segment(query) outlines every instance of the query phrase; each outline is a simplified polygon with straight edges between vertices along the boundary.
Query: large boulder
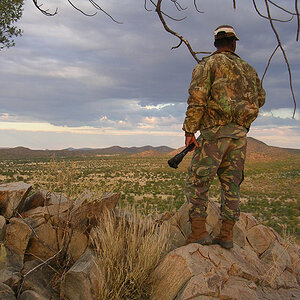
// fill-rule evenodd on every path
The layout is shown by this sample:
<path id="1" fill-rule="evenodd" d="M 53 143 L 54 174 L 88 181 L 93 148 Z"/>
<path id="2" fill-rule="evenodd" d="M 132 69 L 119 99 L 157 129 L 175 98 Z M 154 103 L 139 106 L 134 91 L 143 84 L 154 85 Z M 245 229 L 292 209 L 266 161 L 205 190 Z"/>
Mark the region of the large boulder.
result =
<path id="1" fill-rule="evenodd" d="M 239 221 L 235 224 L 233 232 L 234 248 L 229 250 L 216 245 L 204 246 L 194 243 L 181 247 L 184 236 L 188 234 L 188 226 L 183 222 L 188 222 L 187 214 L 189 207 L 185 203 L 174 216 L 168 217 L 165 223 L 169 223 L 173 228 L 180 228 L 175 235 L 171 235 L 171 239 L 176 238 L 177 248 L 168 254 L 151 275 L 153 286 L 152 300 L 164 299 L 168 300 L 207 299 L 249 300 L 270 299 L 300 299 L 300 269 L 299 265 L 300 257 L 299 247 L 293 245 L 282 238 L 271 228 L 261 225 L 250 215 L 242 213 Z M 218 206 L 211 201 L 208 211 L 207 229 L 213 236 L 218 234 L 220 224 Z M 183 236 L 178 239 L 179 232 Z"/>
<path id="2" fill-rule="evenodd" d="M 88 249 L 77 261 L 70 269 L 66 274 L 62 284 L 62 292 L 65 298 L 69 300 L 81 300 L 83 299 L 88 300 L 92 300 L 96 299 L 96 295 L 98 286 L 99 272 L 99 267 L 96 262 L 96 256 L 92 250 Z"/>
<path id="3" fill-rule="evenodd" d="M 23 256 L 6 247 L 2 242 L 0 245 L 0 282 L 5 284 L 7 285 L 15 291 L 16 291 L 20 283 L 22 278 L 21 274 L 21 270 L 23 267 Z"/>
<path id="4" fill-rule="evenodd" d="M 23 212 L 39 207 L 47 206 L 55 204 L 59 204 L 69 202 L 67 198 L 66 198 L 60 193 L 54 193 L 44 190 L 39 190 L 33 194 L 29 197 L 27 197 L 23 204 L 22 211 Z"/>
<path id="5" fill-rule="evenodd" d="M 13 251 L 20 255 L 22 257 L 24 257 L 24 254 L 27 248 L 28 243 L 31 236 L 32 232 L 31 228 L 21 219 L 19 218 L 11 218 L 8 225 L 6 226 L 5 239 L 5 245 Z"/>
<path id="6" fill-rule="evenodd" d="M 40 260 L 32 260 L 24 263 L 24 266 L 22 270 L 23 281 L 21 299 L 34 299 L 38 300 L 49 299 L 59 299 L 59 293 L 53 289 L 53 286 L 58 283 L 56 282 L 58 279 L 54 268 L 53 268 L 47 264 L 43 264 Z"/>
<path id="7" fill-rule="evenodd" d="M 8 219 L 12 217 L 15 212 L 20 212 L 26 198 L 28 194 L 32 187 L 30 184 L 27 184 L 23 182 L 12 182 L 14 183 L 10 183 L 2 184 L 0 186 L 0 215 L 2 215 L 6 218 Z"/>
<path id="8" fill-rule="evenodd" d="M 74 206 L 71 211 L 71 226 L 82 232 L 89 232 L 91 228 L 96 226 L 103 215 L 107 211 L 113 211 L 115 208 L 120 198 L 120 194 L 116 193 L 103 193 L 100 197 L 96 197 L 93 193 L 89 192 L 82 195 L 75 201 Z"/>

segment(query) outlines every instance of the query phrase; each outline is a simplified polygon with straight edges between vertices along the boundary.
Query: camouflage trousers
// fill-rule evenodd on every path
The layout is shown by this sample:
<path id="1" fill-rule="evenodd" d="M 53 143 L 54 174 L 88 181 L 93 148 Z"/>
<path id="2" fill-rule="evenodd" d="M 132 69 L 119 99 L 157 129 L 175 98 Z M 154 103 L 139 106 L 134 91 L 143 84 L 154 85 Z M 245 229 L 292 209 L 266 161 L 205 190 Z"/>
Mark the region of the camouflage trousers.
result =
<path id="1" fill-rule="evenodd" d="M 243 174 L 247 141 L 246 137 L 233 139 L 235 138 L 224 137 L 214 140 L 206 140 L 201 137 L 199 140 L 199 147 L 195 149 L 191 163 L 187 173 L 185 193 L 188 200 L 192 205 L 190 211 L 190 219 L 194 216 L 200 216 L 206 218 L 207 214 L 206 212 L 208 204 L 208 190 L 216 174 L 217 174 L 221 185 L 221 214 L 222 218 L 231 219 L 229 220 L 237 221 L 240 215 L 239 204 L 240 185 L 244 178 Z"/>

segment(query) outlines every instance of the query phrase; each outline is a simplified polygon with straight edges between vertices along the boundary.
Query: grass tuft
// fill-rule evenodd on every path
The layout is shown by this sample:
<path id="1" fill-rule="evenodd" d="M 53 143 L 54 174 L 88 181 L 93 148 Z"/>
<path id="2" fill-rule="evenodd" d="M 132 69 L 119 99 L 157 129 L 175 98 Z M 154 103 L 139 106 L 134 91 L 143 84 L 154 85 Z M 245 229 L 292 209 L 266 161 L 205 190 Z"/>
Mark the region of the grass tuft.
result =
<path id="1" fill-rule="evenodd" d="M 132 299 L 148 299 L 151 292 L 150 274 L 168 251 L 169 247 L 168 243 L 169 235 L 167 227 L 160 227 L 148 218 L 131 208 L 130 210 L 120 216 L 107 213 L 103 220 L 101 226 L 95 229 L 95 234 L 91 237 L 96 250 L 98 260 L 97 264 L 99 269 L 99 284 L 96 298 L 105 300 Z"/>

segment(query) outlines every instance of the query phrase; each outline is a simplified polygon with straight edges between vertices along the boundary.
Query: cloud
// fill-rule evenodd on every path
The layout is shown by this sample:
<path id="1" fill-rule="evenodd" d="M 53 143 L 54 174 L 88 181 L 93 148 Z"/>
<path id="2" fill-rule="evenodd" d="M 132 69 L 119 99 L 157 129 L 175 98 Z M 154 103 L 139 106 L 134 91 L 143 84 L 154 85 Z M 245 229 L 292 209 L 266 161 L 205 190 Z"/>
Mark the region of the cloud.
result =
<path id="1" fill-rule="evenodd" d="M 112 0 L 102 5 L 105 9 L 124 24 L 115 24 L 105 15 L 100 13 L 92 18 L 84 17 L 73 9 L 68 3 L 54 0 L 43 5 L 52 11 L 59 6 L 59 15 L 48 19 L 36 10 L 31 1 L 25 2 L 24 16 L 18 24 L 24 31 L 23 36 L 17 39 L 16 47 L 1 52 L 0 59 L 1 68 L 0 73 L 0 121 L 29 123 L 38 128 L 40 124 L 54 125 L 52 133 L 59 129 L 61 134 L 76 134 L 82 130 L 112 130 L 135 134 L 138 129 L 144 132 L 170 132 L 182 135 L 181 125 L 185 116 L 187 93 L 192 71 L 196 63 L 183 45 L 179 49 L 171 51 L 171 47 L 178 44 L 178 40 L 164 31 L 155 13 L 145 11 L 144 4 L 132 0 L 124 1 Z M 168 13 L 175 17 L 188 15 L 187 19 L 182 22 L 167 21 L 170 26 L 186 37 L 197 50 L 214 51 L 212 31 L 219 25 L 228 23 L 234 26 L 240 38 L 237 50 L 238 54 L 256 68 L 259 74 L 262 74 L 269 56 L 276 44 L 273 33 L 266 20 L 259 18 L 247 2 L 238 3 L 236 13 L 232 8 L 232 3 L 226 2 L 220 8 L 220 1 L 213 0 L 206 3 L 199 3 L 199 8 L 204 10 L 205 14 L 196 13 L 192 5 L 181 14 L 173 7 L 167 8 Z M 264 117 L 260 116 L 254 125 L 256 129 L 266 126 L 295 126 L 292 120 L 268 113 L 280 109 L 291 109 L 293 105 L 290 94 L 287 70 L 279 51 L 274 57 L 263 86 L 267 92 L 267 100 L 263 109 Z M 296 97 L 300 97 L 300 55 L 295 42 L 295 23 L 277 24 L 289 57 L 294 79 L 294 86 Z M 76 1 L 77 5 L 90 13 L 93 9 L 88 2 Z"/>

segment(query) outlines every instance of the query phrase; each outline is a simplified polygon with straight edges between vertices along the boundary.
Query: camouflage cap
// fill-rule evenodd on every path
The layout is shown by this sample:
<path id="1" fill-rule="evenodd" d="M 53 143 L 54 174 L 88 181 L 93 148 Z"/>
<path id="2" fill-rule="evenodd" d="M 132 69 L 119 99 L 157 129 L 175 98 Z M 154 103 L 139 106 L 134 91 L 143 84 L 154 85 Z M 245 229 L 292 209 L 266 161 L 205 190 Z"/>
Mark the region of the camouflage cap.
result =
<path id="1" fill-rule="evenodd" d="M 229 25 L 221 25 L 215 29 L 214 34 L 215 40 L 226 38 L 233 37 L 235 37 L 236 40 L 240 40 L 239 39 L 236 34 L 233 27 Z"/>

